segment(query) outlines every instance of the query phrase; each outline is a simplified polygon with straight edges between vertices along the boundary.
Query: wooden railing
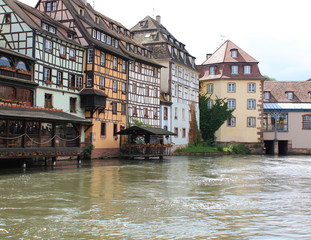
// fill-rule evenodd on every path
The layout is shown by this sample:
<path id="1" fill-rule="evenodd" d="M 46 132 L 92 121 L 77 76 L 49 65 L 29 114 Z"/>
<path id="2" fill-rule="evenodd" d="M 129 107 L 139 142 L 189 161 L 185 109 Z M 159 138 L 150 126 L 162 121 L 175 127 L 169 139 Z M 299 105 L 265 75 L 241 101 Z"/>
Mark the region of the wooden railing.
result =
<path id="1" fill-rule="evenodd" d="M 153 145 L 144 144 L 142 145 L 122 145 L 120 149 L 120 152 L 122 156 L 135 157 L 151 157 L 166 156 L 170 155 L 171 145 L 168 144 L 164 145 L 157 145 L 159 144 Z"/>

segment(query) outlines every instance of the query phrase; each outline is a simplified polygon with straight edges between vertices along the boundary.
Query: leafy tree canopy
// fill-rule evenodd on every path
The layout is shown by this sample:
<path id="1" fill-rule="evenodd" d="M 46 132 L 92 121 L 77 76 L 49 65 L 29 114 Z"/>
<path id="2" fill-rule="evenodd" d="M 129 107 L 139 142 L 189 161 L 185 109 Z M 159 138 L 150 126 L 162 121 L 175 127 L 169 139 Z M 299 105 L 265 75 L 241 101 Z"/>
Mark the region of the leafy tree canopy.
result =
<path id="1" fill-rule="evenodd" d="M 215 140 L 215 133 L 222 125 L 225 121 L 231 117 L 234 110 L 228 109 L 226 99 L 216 98 L 212 107 L 208 109 L 208 102 L 211 98 L 206 95 L 207 94 L 203 95 L 200 94 L 199 98 L 200 120 L 200 127 L 202 135 L 202 138 L 206 141 L 211 144 L 213 144 Z"/>
<path id="2" fill-rule="evenodd" d="M 276 79 L 274 78 L 272 78 L 266 75 L 263 76 L 267 79 L 264 81 L 276 81 Z"/>

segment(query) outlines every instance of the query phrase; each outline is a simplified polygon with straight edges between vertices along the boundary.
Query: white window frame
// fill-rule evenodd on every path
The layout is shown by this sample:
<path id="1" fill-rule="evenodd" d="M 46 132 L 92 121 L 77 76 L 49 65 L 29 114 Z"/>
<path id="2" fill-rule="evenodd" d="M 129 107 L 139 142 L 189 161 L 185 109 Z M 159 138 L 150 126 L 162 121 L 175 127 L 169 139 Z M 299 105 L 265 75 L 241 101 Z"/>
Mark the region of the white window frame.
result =
<path id="1" fill-rule="evenodd" d="M 118 82 L 115 80 L 113 80 L 112 89 L 113 92 L 117 92 L 118 90 Z"/>
<path id="2" fill-rule="evenodd" d="M 238 65 L 232 65 L 231 68 L 231 74 L 234 75 L 238 75 L 239 74 L 238 69 Z"/>
<path id="3" fill-rule="evenodd" d="M 76 87 L 82 89 L 83 87 L 83 77 L 81 76 L 77 76 L 76 80 L 77 78 L 76 83 Z"/>
<path id="4" fill-rule="evenodd" d="M 235 109 L 236 107 L 236 99 L 233 99 L 231 98 L 227 100 L 227 105 L 228 109 Z"/>
<path id="5" fill-rule="evenodd" d="M 247 117 L 247 127 L 256 127 L 256 117 Z"/>
<path id="6" fill-rule="evenodd" d="M 88 49 L 87 59 L 87 63 L 89 64 L 93 63 L 93 52 L 94 54 L 93 49 Z"/>
<path id="7" fill-rule="evenodd" d="M 100 75 L 100 80 L 99 84 L 101 89 L 105 88 L 105 77 L 101 76 Z"/>
<path id="8" fill-rule="evenodd" d="M 264 94 L 264 98 L 265 100 L 269 100 L 270 98 L 270 93 L 271 95 L 270 91 L 265 91 Z"/>
<path id="9" fill-rule="evenodd" d="M 251 110 L 255 110 L 256 108 L 256 100 L 254 99 L 248 99 L 247 102 L 247 109 Z"/>
<path id="10" fill-rule="evenodd" d="M 214 104 L 212 99 L 208 99 L 207 104 L 207 108 L 210 109 L 213 107 L 213 103 Z"/>
<path id="11" fill-rule="evenodd" d="M 251 73 L 251 65 L 245 65 L 244 68 L 244 75 L 250 75 Z"/>
<path id="12" fill-rule="evenodd" d="M 230 127 L 235 127 L 236 125 L 236 117 L 232 116 L 227 120 L 227 126 Z"/>
<path id="13" fill-rule="evenodd" d="M 207 84 L 207 93 L 211 94 L 212 92 L 213 94 L 213 83 L 209 83 L 211 84 Z"/>
<path id="14" fill-rule="evenodd" d="M 236 83 L 228 83 L 227 88 L 228 86 L 228 93 L 235 93 L 236 91 Z"/>
<path id="15" fill-rule="evenodd" d="M 215 75 L 216 71 L 216 67 L 215 66 L 211 66 L 209 69 L 209 75 Z"/>
<path id="16" fill-rule="evenodd" d="M 233 58 L 237 58 L 238 56 L 238 50 L 236 49 L 232 49 L 231 52 L 231 57 Z"/>
<path id="17" fill-rule="evenodd" d="M 248 92 L 251 93 L 255 93 L 256 91 L 256 83 L 248 83 Z"/>

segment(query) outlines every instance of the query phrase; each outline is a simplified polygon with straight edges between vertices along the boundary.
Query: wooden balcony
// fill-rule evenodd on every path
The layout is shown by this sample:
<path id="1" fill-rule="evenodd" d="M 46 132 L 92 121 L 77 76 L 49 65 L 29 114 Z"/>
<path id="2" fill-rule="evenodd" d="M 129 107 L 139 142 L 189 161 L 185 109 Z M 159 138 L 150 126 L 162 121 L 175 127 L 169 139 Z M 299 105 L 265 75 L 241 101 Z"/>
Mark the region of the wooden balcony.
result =
<path id="1" fill-rule="evenodd" d="M 14 78 L 23 80 L 32 81 L 32 73 L 24 71 L 18 70 L 12 69 L 14 68 L 4 67 L 0 67 L 0 75 L 2 76 Z"/>

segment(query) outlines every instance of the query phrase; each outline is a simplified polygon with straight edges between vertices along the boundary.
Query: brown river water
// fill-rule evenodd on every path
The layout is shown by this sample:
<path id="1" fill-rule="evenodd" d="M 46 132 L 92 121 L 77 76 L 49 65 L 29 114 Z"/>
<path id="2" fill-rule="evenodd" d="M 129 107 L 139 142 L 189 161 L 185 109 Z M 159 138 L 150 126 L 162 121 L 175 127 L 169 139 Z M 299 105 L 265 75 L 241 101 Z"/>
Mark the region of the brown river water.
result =
<path id="1" fill-rule="evenodd" d="M 169 157 L 163 160 L 138 161 L 122 160 L 105 160 L 82 163 L 81 169 L 73 166 L 50 168 L 0 169 L 0 239 L 135 239 L 311 239 L 311 156 L 292 156 L 282 157 L 245 155 L 241 156 L 194 157 Z"/>

